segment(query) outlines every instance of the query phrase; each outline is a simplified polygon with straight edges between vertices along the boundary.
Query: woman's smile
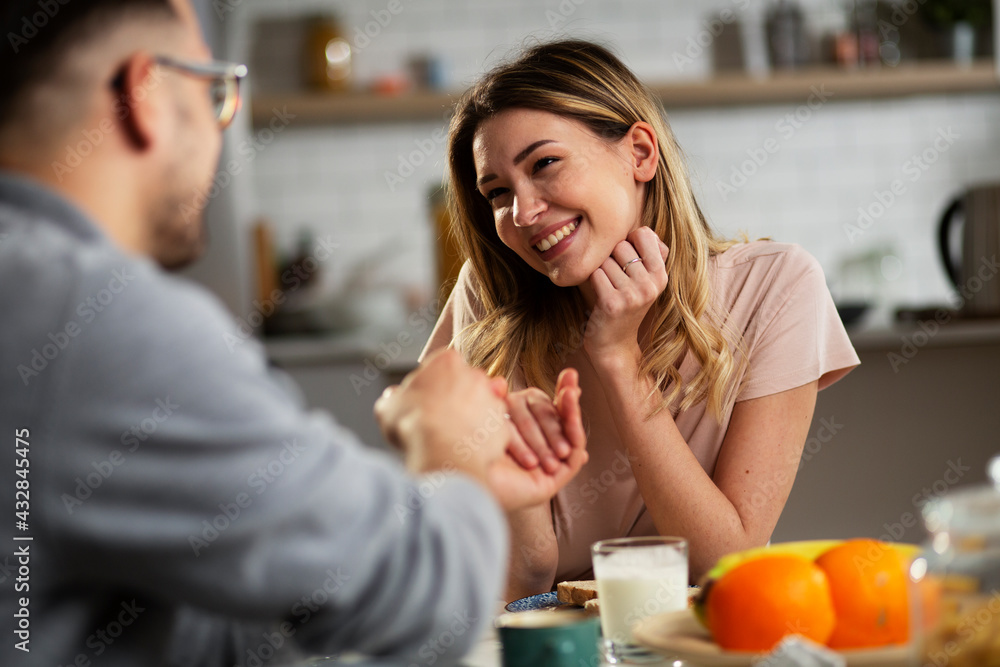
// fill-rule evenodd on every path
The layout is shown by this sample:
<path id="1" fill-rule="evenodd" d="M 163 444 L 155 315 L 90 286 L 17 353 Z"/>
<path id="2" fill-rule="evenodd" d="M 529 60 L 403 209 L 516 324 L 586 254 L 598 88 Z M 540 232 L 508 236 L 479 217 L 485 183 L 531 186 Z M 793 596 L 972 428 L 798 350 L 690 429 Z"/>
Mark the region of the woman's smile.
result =
<path id="1" fill-rule="evenodd" d="M 561 223 L 551 226 L 533 237 L 532 246 L 543 261 L 548 262 L 559 256 L 567 250 L 576 236 L 577 231 L 582 222 L 582 215 L 568 222 Z"/>

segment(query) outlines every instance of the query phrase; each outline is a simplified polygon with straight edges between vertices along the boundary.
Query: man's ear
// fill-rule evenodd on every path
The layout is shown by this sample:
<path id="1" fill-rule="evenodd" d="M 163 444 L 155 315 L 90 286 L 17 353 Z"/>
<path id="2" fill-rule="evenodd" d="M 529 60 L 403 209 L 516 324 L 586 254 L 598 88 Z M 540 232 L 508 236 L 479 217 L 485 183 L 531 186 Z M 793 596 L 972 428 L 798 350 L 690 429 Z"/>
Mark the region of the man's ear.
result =
<path id="1" fill-rule="evenodd" d="M 632 166 L 635 179 L 640 182 L 650 182 L 655 175 L 658 163 L 659 153 L 659 148 L 655 132 L 650 124 L 643 121 L 637 121 L 629 130 L 626 136 L 627 143 L 632 161 Z"/>
<path id="2" fill-rule="evenodd" d="M 121 82 L 115 107 L 115 112 L 128 140 L 137 151 L 145 151 L 155 144 L 163 121 L 162 92 L 157 89 L 162 85 L 163 71 L 156 63 L 151 54 L 144 52 L 136 52 L 126 61 L 121 75 Z"/>

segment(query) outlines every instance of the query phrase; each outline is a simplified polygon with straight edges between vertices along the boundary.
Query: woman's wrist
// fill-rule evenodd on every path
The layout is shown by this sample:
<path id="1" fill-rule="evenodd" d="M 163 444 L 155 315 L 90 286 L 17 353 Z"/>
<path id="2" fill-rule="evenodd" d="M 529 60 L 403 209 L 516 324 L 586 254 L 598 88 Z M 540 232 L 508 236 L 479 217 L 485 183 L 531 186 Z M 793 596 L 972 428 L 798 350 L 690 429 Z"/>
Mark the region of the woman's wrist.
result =
<path id="1" fill-rule="evenodd" d="M 642 351 L 636 343 L 634 346 L 600 351 L 587 351 L 591 364 L 603 382 L 623 378 L 633 378 L 638 376 L 642 357 Z"/>
<path id="2" fill-rule="evenodd" d="M 546 586 L 550 585 L 550 580 L 554 576 L 558 561 L 558 544 L 552 524 L 550 506 L 546 503 L 507 513 L 511 539 L 511 554 L 512 578 L 517 573 L 517 578 L 523 581 L 537 582 L 543 580 Z"/>

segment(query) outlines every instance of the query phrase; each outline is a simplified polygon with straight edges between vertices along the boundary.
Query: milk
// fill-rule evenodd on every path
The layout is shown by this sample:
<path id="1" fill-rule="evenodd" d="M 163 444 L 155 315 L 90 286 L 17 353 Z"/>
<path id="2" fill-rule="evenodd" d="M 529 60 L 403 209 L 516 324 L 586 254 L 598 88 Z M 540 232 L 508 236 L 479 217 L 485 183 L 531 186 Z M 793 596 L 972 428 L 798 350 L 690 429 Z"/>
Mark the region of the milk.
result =
<path id="1" fill-rule="evenodd" d="M 688 567 L 686 558 L 671 547 L 648 547 L 607 554 L 593 560 L 600 605 L 600 619 L 605 640 L 627 644 L 632 642 L 631 628 L 636 622 L 653 615 L 687 608 Z"/>
<path id="2" fill-rule="evenodd" d="M 686 592 L 687 576 L 686 568 L 679 568 L 674 571 L 657 576 L 644 576 L 640 578 L 598 578 L 597 586 L 602 628 L 605 638 L 615 642 L 632 642 L 631 626 L 644 618 L 666 612 L 684 609 L 687 605 L 687 596 Z"/>

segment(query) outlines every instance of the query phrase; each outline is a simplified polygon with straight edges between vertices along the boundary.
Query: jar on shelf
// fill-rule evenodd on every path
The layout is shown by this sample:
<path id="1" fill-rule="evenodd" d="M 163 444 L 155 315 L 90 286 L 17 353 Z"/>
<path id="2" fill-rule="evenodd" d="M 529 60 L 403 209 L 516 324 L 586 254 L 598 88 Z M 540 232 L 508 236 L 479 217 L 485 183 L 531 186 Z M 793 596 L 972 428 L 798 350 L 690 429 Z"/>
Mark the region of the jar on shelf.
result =
<path id="1" fill-rule="evenodd" d="M 308 21 L 306 34 L 304 55 L 306 79 L 311 88 L 321 91 L 345 91 L 351 87 L 353 51 L 345 33 L 335 17 L 327 16 L 315 16 Z"/>
<path id="2" fill-rule="evenodd" d="M 918 605 L 915 614 L 921 631 L 922 665 L 957 667 L 986 667 L 1000 664 L 1000 489 L 996 483 L 1000 473 L 1000 456 L 992 461 L 990 467 L 995 483 L 958 490 L 926 504 L 923 509 L 924 522 L 931 540 L 923 557 L 914 561 L 911 571 L 922 604 Z"/>

